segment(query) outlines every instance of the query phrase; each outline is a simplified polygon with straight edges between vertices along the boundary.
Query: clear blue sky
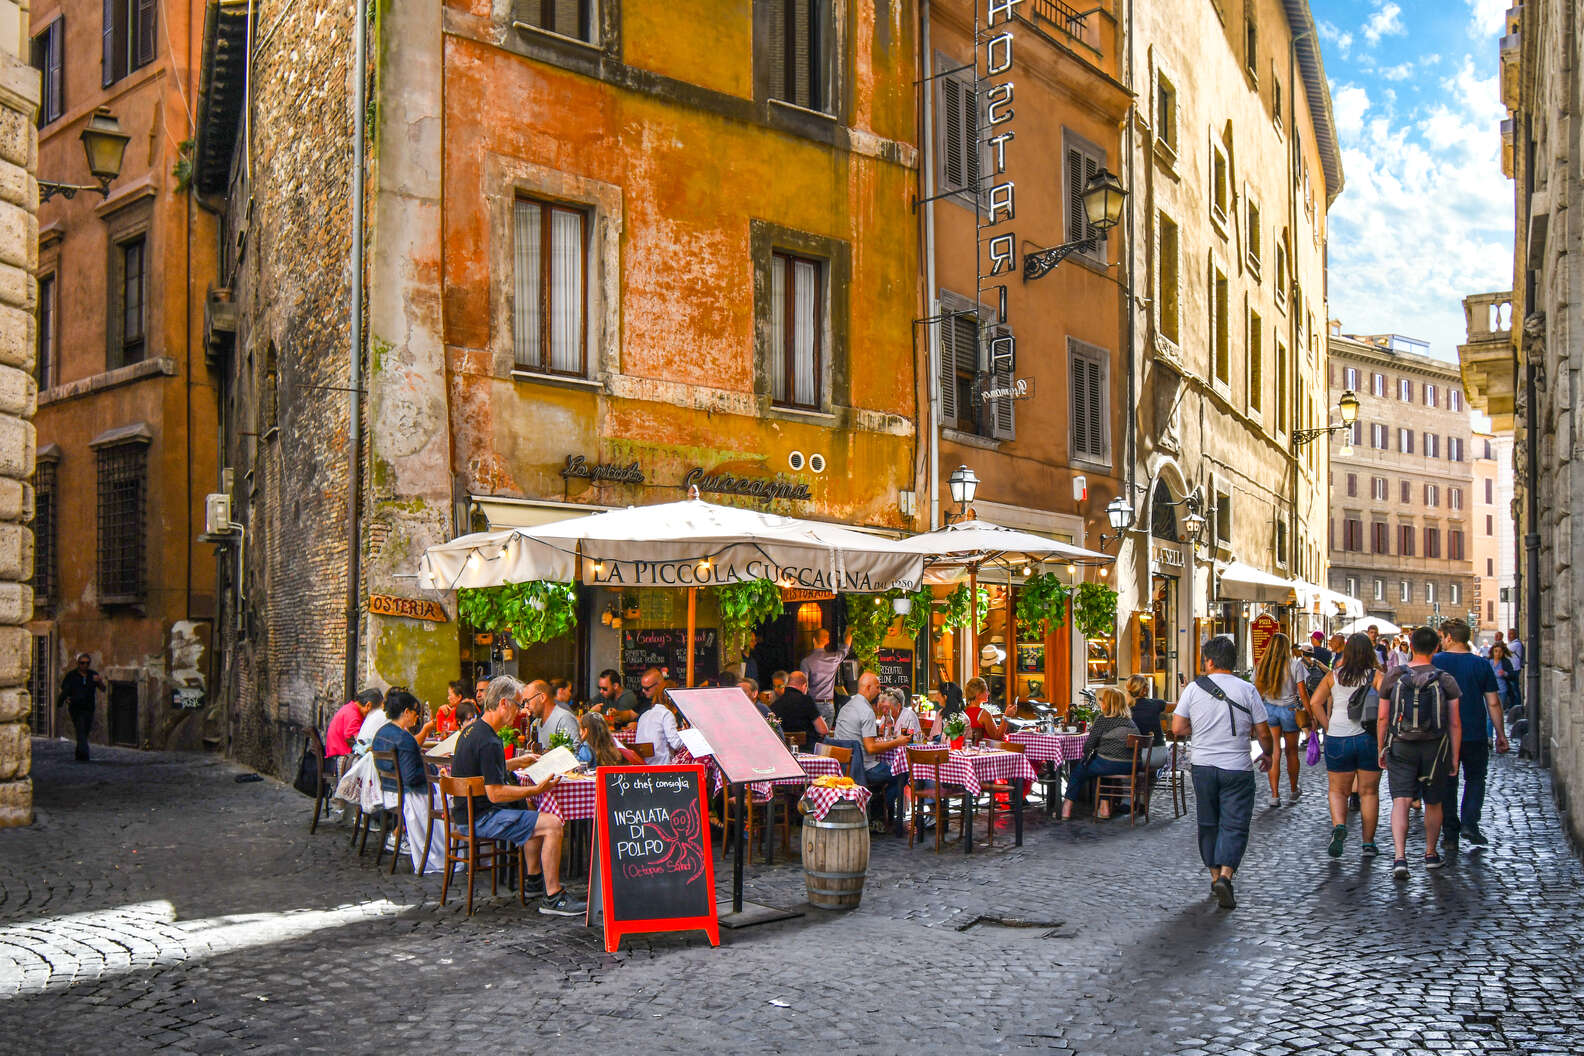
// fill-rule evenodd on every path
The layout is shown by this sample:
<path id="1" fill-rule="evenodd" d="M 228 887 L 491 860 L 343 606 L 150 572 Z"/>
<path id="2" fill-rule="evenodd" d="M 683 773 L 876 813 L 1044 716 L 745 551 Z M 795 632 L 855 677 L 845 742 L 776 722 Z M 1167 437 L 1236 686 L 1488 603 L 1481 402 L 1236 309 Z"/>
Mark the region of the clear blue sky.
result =
<path id="1" fill-rule="evenodd" d="M 1329 245 L 1330 312 L 1347 333 L 1397 332 L 1431 341 L 1433 355 L 1452 360 L 1465 331 L 1460 299 L 1467 294 L 1509 288 L 1512 281 L 1513 186 L 1501 173 L 1499 123 L 1506 116 L 1498 91 L 1498 46 L 1507 0 L 1314 0 L 1312 4 L 1343 152 L 1345 185 L 1330 214 Z"/>

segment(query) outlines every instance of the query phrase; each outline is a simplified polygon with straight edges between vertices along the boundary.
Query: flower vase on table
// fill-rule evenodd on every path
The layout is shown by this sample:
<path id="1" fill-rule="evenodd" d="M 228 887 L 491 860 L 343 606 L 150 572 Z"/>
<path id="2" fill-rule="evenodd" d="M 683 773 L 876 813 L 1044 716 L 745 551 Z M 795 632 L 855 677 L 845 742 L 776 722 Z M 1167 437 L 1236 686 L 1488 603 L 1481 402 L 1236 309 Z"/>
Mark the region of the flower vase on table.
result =
<path id="1" fill-rule="evenodd" d="M 965 719 L 959 714 L 953 716 L 946 721 L 943 728 L 943 734 L 950 747 L 959 750 L 963 748 L 967 726 Z"/>

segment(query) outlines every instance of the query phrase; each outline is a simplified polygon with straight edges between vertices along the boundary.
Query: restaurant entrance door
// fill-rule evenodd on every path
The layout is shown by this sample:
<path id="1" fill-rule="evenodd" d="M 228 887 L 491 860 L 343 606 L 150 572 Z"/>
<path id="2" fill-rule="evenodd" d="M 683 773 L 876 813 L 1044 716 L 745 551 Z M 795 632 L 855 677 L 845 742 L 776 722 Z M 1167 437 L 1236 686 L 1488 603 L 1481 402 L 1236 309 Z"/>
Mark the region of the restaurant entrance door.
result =
<path id="1" fill-rule="evenodd" d="M 1152 668 L 1156 682 L 1157 693 L 1167 699 L 1174 699 L 1178 686 L 1177 676 L 1180 670 L 1178 642 L 1181 637 L 1178 625 L 1178 612 L 1179 580 L 1173 576 L 1156 575 L 1152 579 L 1152 622 L 1154 630 Z"/>

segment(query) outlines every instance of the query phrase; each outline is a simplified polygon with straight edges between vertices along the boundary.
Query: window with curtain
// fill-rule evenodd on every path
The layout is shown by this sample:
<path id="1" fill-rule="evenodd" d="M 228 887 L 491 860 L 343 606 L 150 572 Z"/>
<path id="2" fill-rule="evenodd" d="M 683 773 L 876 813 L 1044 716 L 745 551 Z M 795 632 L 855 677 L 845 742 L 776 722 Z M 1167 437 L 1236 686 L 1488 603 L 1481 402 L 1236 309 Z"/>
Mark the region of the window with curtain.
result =
<path id="1" fill-rule="evenodd" d="M 595 0 L 519 0 L 515 9 L 516 20 L 543 30 L 588 43 L 598 43 L 595 12 Z"/>
<path id="2" fill-rule="evenodd" d="M 513 309 L 514 366 L 518 369 L 536 373 L 576 377 L 587 377 L 586 331 L 587 293 L 587 213 L 577 208 L 529 198 L 518 198 L 514 207 L 514 286 Z"/>
<path id="3" fill-rule="evenodd" d="M 770 363 L 771 395 L 775 404 L 804 409 L 819 409 L 821 405 L 820 378 L 824 317 L 823 262 L 777 251 L 771 259 Z"/>
<path id="4" fill-rule="evenodd" d="M 830 0 L 765 0 L 768 6 L 767 31 L 763 52 L 768 68 L 770 97 L 807 109 L 826 112 L 831 110 L 829 83 L 831 63 L 829 52 L 832 36 L 830 25 Z"/>
<path id="5" fill-rule="evenodd" d="M 116 244 L 112 256 L 115 273 L 112 287 L 115 298 L 112 321 L 110 369 L 141 362 L 146 356 L 146 320 L 148 265 L 146 236 L 140 235 Z"/>

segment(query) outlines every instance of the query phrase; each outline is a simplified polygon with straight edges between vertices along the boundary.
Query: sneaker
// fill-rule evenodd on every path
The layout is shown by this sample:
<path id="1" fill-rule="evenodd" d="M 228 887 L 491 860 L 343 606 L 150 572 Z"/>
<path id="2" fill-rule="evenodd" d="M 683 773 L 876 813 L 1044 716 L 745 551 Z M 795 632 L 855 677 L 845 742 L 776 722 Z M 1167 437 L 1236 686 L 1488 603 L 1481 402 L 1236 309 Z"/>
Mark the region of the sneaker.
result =
<path id="1" fill-rule="evenodd" d="M 545 895 L 538 909 L 539 914 L 569 917 L 586 914 L 587 908 L 586 902 L 572 899 L 564 887 L 553 895 Z"/>
<path id="2" fill-rule="evenodd" d="M 1271 809 L 1276 809 L 1282 807 L 1282 802 L 1279 795 L 1272 795 L 1270 799 L 1269 805 Z"/>
<path id="3" fill-rule="evenodd" d="M 1235 894 L 1230 880 L 1224 877 L 1216 880 L 1211 887 L 1221 908 L 1230 910 L 1236 907 Z"/>
<path id="4" fill-rule="evenodd" d="M 1444 832 L 1441 841 L 1443 846 L 1448 855 L 1455 855 L 1459 849 L 1459 834 L 1451 832 Z"/>
<path id="5" fill-rule="evenodd" d="M 1378 856 L 1379 852 L 1377 845 L 1371 841 L 1363 844 L 1361 849 L 1363 857 L 1374 857 Z"/>
<path id="6" fill-rule="evenodd" d="M 1409 876 L 1409 870 L 1407 862 L 1405 858 L 1395 858 L 1393 866 L 1393 874 L 1395 879 L 1400 880 L 1406 880 Z"/>
<path id="7" fill-rule="evenodd" d="M 1361 812 L 1361 802 L 1357 793 L 1349 794 L 1347 807 L 1350 812 Z"/>
<path id="8" fill-rule="evenodd" d="M 1302 790 L 1301 787 L 1292 791 L 1290 798 L 1290 802 L 1295 802 L 1302 796 Z"/>
<path id="9" fill-rule="evenodd" d="M 1484 848 L 1489 846 L 1490 842 L 1480 829 L 1474 826 L 1467 826 L 1462 833 L 1462 838 L 1472 846 Z"/>
<path id="10" fill-rule="evenodd" d="M 1334 826 L 1327 852 L 1330 857 L 1337 858 L 1341 856 L 1346 841 L 1347 829 L 1345 825 Z"/>
<path id="11" fill-rule="evenodd" d="M 537 896 L 545 895 L 545 886 L 544 875 L 540 874 L 528 875 L 524 877 L 524 896 Z"/>
<path id="12" fill-rule="evenodd" d="M 1441 869 L 1445 864 L 1445 860 L 1440 854 L 1427 854 L 1424 859 L 1424 864 L 1427 869 Z"/>

